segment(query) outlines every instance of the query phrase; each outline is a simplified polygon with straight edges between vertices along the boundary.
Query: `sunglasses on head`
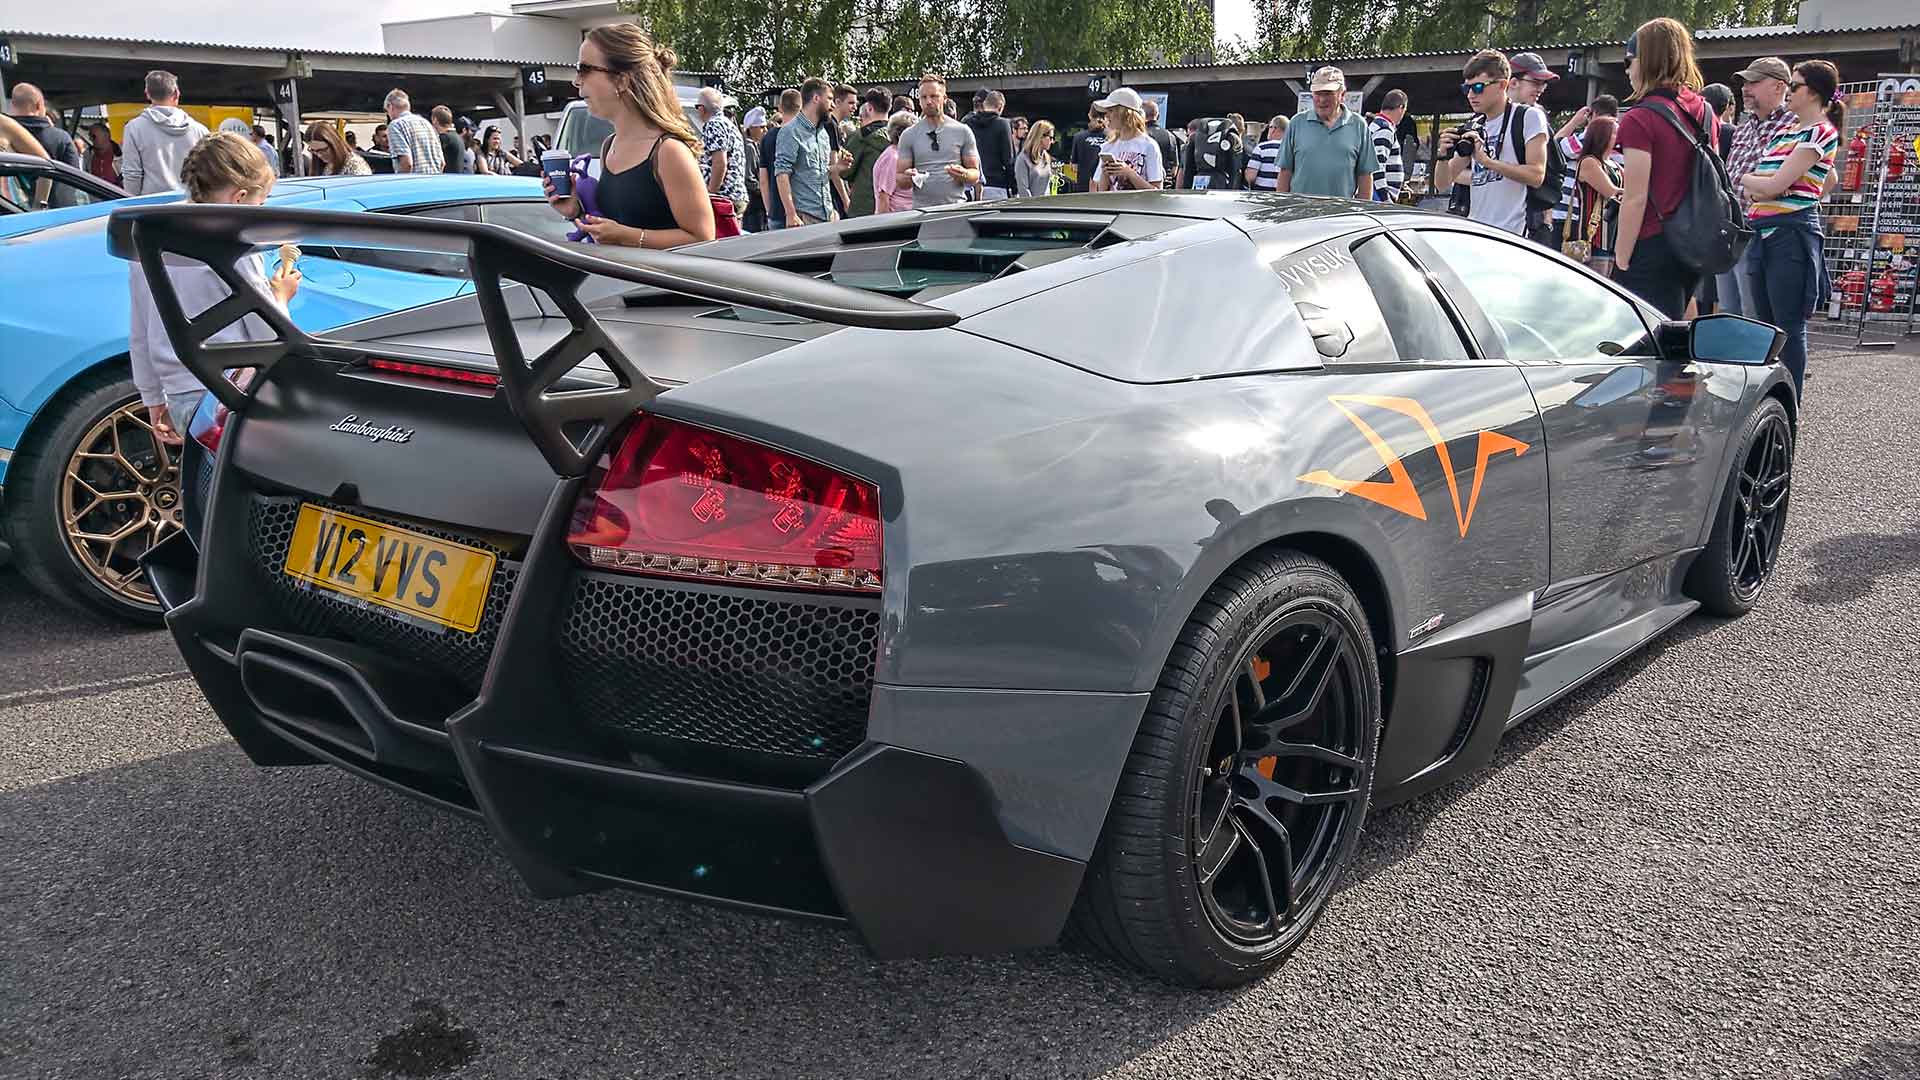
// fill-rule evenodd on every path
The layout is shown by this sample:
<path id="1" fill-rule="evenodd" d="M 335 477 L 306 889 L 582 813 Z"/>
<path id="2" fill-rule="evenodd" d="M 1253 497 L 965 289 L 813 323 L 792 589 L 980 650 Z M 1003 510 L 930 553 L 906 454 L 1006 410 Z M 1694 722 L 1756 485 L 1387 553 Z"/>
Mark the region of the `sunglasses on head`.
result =
<path id="1" fill-rule="evenodd" d="M 1461 87 L 1463 93 L 1471 95 L 1483 94 L 1488 88 L 1499 84 L 1503 80 L 1483 80 L 1472 82 L 1462 82 Z"/>

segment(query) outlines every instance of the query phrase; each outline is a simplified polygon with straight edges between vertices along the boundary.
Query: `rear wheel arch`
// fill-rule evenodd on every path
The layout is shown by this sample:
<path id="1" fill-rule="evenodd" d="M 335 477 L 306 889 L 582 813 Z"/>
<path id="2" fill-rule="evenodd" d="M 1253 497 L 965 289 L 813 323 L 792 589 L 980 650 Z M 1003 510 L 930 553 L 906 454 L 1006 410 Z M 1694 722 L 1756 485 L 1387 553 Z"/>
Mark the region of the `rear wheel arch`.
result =
<path id="1" fill-rule="evenodd" d="M 99 385 L 131 377 L 129 353 L 121 353 L 105 357 L 78 372 L 49 397 L 34 413 L 22 433 L 15 455 L 34 453 L 39 443 L 50 429 L 57 426 L 62 418 L 62 410 L 73 400 Z"/>

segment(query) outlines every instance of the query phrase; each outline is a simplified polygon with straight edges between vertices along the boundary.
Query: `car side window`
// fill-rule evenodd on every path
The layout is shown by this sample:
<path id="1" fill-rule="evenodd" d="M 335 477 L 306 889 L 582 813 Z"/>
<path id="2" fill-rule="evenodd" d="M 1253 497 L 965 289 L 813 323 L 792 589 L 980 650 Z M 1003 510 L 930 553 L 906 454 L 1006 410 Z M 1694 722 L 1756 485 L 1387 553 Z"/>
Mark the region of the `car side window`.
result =
<path id="1" fill-rule="evenodd" d="M 1315 348 L 1324 359 L 1346 363 L 1381 363 L 1397 361 L 1396 347 L 1381 311 L 1346 239 L 1335 239 L 1285 256 L 1272 263 L 1272 270 L 1284 284 L 1314 340 Z"/>
<path id="2" fill-rule="evenodd" d="M 543 200 L 518 200 L 482 204 L 480 208 L 483 220 L 553 243 L 563 243 L 574 227 L 572 223 L 558 214 Z"/>
<path id="3" fill-rule="evenodd" d="M 1425 276 L 1386 235 L 1366 239 L 1354 249 L 1354 257 L 1384 317 L 1398 357 L 1403 360 L 1446 361 L 1470 359 L 1469 352 L 1452 321 L 1435 296 Z"/>
<path id="4" fill-rule="evenodd" d="M 1649 351 L 1649 329 L 1633 305 L 1602 284 L 1530 246 L 1460 231 L 1431 229 L 1419 233 L 1457 275 L 1503 339 L 1507 358 L 1523 362 L 1575 360 Z"/>
<path id="5" fill-rule="evenodd" d="M 332 250 L 337 258 L 356 264 L 390 270 L 463 280 L 471 278 L 467 256 L 444 253 L 386 248 L 338 247 Z M 469 204 L 389 212 L 407 216 L 476 222 L 479 217 L 477 208 Z"/>

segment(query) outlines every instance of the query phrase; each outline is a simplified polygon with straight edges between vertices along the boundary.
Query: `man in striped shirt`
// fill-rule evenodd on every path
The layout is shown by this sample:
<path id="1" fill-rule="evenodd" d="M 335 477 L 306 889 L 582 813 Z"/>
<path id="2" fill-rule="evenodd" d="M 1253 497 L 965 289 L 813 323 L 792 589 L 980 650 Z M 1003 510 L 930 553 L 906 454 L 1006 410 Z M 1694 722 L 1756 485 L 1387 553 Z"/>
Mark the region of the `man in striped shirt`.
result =
<path id="1" fill-rule="evenodd" d="M 1408 97 L 1402 89 L 1391 89 L 1384 96 L 1382 107 L 1370 120 L 1370 129 L 1376 157 L 1381 166 L 1373 175 L 1373 202 L 1394 203 L 1398 201 L 1404 184 L 1404 167 L 1398 128 L 1408 109 Z"/>
<path id="2" fill-rule="evenodd" d="M 1265 131 L 1265 140 L 1255 146 L 1248 154 L 1244 180 L 1250 190 L 1273 191 L 1277 189 L 1278 167 L 1278 153 L 1290 121 L 1286 115 L 1276 115 L 1268 121 Z"/>
<path id="3" fill-rule="evenodd" d="M 1741 177 L 1753 172 L 1759 160 L 1774 139 L 1797 122 L 1795 114 L 1784 105 L 1792 73 L 1785 60 L 1777 57 L 1763 57 L 1735 74 L 1743 81 L 1741 93 L 1746 114 L 1737 125 L 1727 160 L 1728 176 Z M 1757 302 L 1752 292 L 1752 259 L 1758 251 L 1759 244 L 1750 244 L 1739 265 L 1735 281 L 1739 289 L 1739 312 L 1750 313 L 1757 310 Z M 1744 186 L 1735 181 L 1744 210 L 1751 212 L 1753 203 Z"/>

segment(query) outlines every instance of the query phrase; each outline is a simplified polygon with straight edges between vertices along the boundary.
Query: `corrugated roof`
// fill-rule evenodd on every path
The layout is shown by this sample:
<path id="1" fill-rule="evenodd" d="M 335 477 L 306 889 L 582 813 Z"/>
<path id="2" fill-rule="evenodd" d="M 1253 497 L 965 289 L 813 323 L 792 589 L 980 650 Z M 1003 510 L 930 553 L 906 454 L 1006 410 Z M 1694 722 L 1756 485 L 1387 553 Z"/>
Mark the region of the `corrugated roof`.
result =
<path id="1" fill-rule="evenodd" d="M 549 66 L 572 67 L 577 59 L 572 57 L 553 59 L 516 59 L 496 57 L 468 57 L 422 54 L 328 49 L 311 49 L 293 45 L 245 44 L 214 42 L 202 42 L 0 29 L 0 37 L 13 40 L 17 47 L 22 40 L 39 39 L 105 44 L 155 46 L 233 51 L 296 52 L 310 59 L 329 56 L 390 59 L 406 61 L 437 61 L 478 64 L 498 64 L 508 66 Z M 721 73 L 675 69 L 675 74 L 693 76 L 711 76 Z"/>
<path id="2" fill-rule="evenodd" d="M 1229 69 L 1284 65 L 1300 65 L 1368 61 L 1383 61 L 1451 56 L 1469 56 L 1480 47 L 1420 51 L 1384 54 L 1326 54 L 1278 60 L 1224 63 L 1197 62 L 1147 65 L 1110 65 L 1039 69 L 1012 69 L 947 74 L 948 79 L 1000 78 L 1014 76 L 1079 74 L 1090 75 L 1119 69 L 1127 74 L 1192 69 Z M 1712 39 L 1729 39 L 1784 36 L 1811 36 L 1850 33 L 1879 33 L 1920 29 L 1920 23 L 1881 26 L 1805 29 L 1789 26 L 1709 29 L 1696 32 L 1697 37 Z M 1509 56 L 1519 52 L 1595 48 L 1621 45 L 1621 39 L 1500 46 Z M 860 76 L 861 80 L 881 83 L 917 80 L 917 73 L 891 76 Z"/>

